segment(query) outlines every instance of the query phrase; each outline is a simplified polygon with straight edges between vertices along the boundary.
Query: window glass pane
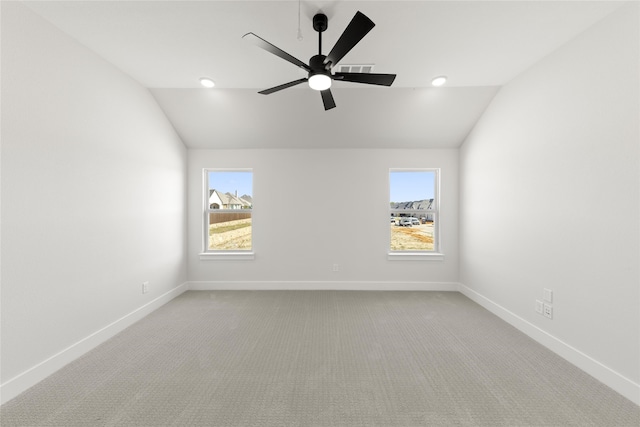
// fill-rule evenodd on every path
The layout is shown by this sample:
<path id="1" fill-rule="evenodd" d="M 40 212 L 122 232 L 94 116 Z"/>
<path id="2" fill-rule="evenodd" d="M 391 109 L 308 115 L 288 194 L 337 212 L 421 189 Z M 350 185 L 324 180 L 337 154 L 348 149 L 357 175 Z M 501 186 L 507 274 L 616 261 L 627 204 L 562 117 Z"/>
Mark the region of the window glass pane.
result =
<path id="1" fill-rule="evenodd" d="M 409 209 L 416 210 L 435 209 L 435 189 L 436 171 L 392 171 L 390 174 L 390 209 Z"/>
<path id="2" fill-rule="evenodd" d="M 435 235 L 437 214 L 436 186 L 437 176 L 437 170 L 410 171 L 390 171 L 389 177 L 390 189 L 390 251 L 437 251 Z"/>
<path id="3" fill-rule="evenodd" d="M 209 217 L 208 250 L 252 250 L 252 215 L 251 211 L 209 213 Z"/>
<path id="4" fill-rule="evenodd" d="M 207 250 L 252 250 L 252 210 L 253 206 L 252 171 L 240 171 L 207 171 L 208 186 L 207 221 Z"/>
<path id="5" fill-rule="evenodd" d="M 252 194 L 252 172 L 248 171 L 208 171 L 209 201 L 208 209 L 251 209 L 253 205 Z"/>
<path id="6" fill-rule="evenodd" d="M 390 249 L 393 251 L 434 251 L 434 235 L 435 215 L 432 213 L 424 214 L 401 214 L 402 216 L 393 217 L 390 224 L 391 230 L 391 242 Z"/>

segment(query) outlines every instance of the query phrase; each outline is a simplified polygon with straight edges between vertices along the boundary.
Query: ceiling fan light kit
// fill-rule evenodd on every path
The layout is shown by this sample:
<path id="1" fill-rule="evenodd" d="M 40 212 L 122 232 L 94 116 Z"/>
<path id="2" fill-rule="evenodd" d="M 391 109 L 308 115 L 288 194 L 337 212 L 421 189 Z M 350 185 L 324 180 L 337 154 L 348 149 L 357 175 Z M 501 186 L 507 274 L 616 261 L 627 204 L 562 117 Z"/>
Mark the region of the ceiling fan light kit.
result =
<path id="1" fill-rule="evenodd" d="M 319 91 L 330 89 L 332 80 L 328 75 L 323 73 L 315 74 L 309 76 L 308 81 L 310 88 Z"/>
<path id="2" fill-rule="evenodd" d="M 367 17 L 358 11 L 327 56 L 322 54 L 322 34 L 328 27 L 328 17 L 320 12 L 313 17 L 313 29 L 318 32 L 318 54 L 310 58 L 308 65 L 272 44 L 252 33 L 247 33 L 243 37 L 265 50 L 303 69 L 308 72 L 308 77 L 300 79 L 258 92 L 267 95 L 308 81 L 309 88 L 320 91 L 325 111 L 336 107 L 330 88 L 333 80 L 387 86 L 391 86 L 396 76 L 395 74 L 383 74 L 352 72 L 340 72 L 332 73 L 332 68 L 376 25 Z"/>
<path id="3" fill-rule="evenodd" d="M 309 62 L 309 66 L 311 69 L 308 76 L 309 88 L 320 91 L 329 89 L 332 81 L 330 71 L 325 68 L 324 61 L 326 57 L 320 54 L 312 57 Z M 318 27 L 326 29 L 326 23 L 324 27 Z M 315 18 L 314 21 L 314 28 L 316 28 L 315 23 Z M 321 49 L 321 41 L 319 44 Z"/>

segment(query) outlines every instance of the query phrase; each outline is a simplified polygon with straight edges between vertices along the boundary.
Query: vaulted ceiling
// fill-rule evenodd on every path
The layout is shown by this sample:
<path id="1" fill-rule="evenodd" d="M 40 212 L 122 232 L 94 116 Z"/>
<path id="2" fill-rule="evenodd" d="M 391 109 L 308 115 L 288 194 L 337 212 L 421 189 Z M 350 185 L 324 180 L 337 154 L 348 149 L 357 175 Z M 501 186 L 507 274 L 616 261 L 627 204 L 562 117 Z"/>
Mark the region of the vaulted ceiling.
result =
<path id="1" fill-rule="evenodd" d="M 458 148 L 501 86 L 622 5 L 617 1 L 305 1 L 24 1 L 32 10 L 148 88 L 187 146 L 193 148 Z M 329 17 L 328 29 L 323 34 L 323 54 L 329 51 L 356 12 L 361 11 L 377 25 L 340 63 L 345 64 L 374 64 L 373 72 L 398 74 L 391 88 L 333 81 L 332 90 L 337 108 L 325 112 L 319 95 L 305 84 L 269 95 L 259 95 L 258 91 L 307 76 L 301 69 L 241 39 L 243 35 L 251 31 L 306 63 L 318 51 L 318 37 L 311 24 L 313 15 L 321 11 Z M 429 81 L 437 75 L 449 76 L 446 86 L 433 88 Z M 198 78 L 206 76 L 216 81 L 215 89 L 201 88 Z"/>

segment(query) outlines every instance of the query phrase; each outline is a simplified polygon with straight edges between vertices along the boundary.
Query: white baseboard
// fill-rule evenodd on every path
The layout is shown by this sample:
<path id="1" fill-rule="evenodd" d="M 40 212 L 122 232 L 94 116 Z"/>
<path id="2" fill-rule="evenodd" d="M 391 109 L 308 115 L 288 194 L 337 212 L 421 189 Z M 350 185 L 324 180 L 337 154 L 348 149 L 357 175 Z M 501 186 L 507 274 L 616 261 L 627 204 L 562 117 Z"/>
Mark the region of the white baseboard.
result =
<path id="1" fill-rule="evenodd" d="M 616 372 L 577 349 L 555 337 L 503 307 L 464 285 L 460 284 L 458 289 L 461 293 L 510 324 L 536 341 L 587 373 L 636 404 L 640 406 L 640 385 Z"/>
<path id="2" fill-rule="evenodd" d="M 420 282 L 354 281 L 192 281 L 188 282 L 189 290 L 354 290 L 377 291 L 452 291 L 457 292 L 460 285 L 456 282 Z"/>
<path id="3" fill-rule="evenodd" d="M 184 292 L 189 288 L 185 282 L 117 320 L 72 345 L 24 372 L 0 385 L 0 404 L 4 404 L 76 359 L 109 339 Z"/>

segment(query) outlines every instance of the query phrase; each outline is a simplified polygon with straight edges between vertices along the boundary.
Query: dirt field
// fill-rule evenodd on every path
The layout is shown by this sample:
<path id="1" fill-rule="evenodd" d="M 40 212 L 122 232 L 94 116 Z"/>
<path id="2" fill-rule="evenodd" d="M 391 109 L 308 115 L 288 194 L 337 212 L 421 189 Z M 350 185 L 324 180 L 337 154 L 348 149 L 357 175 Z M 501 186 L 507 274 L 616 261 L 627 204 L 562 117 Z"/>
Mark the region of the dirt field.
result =
<path id="1" fill-rule="evenodd" d="M 251 224 L 251 219 L 242 219 L 244 220 L 229 221 L 210 225 L 209 234 L 209 249 L 214 250 L 251 250 L 252 241 L 251 236 L 252 229 Z M 398 251 L 405 250 L 433 250 L 434 246 L 433 235 L 433 223 L 428 223 L 410 227 L 401 227 L 391 224 L 391 245 L 390 249 Z"/>
<path id="2" fill-rule="evenodd" d="M 427 224 L 416 225 L 409 227 L 402 227 L 391 224 L 391 250 L 427 250 L 429 251 L 434 249 L 433 227 L 433 223 L 425 223 Z"/>
<path id="3" fill-rule="evenodd" d="M 251 218 L 239 220 L 229 221 L 210 225 L 209 230 L 209 250 L 251 250 L 252 241 L 251 236 L 252 231 L 251 222 Z M 228 231 L 222 231 L 230 228 L 235 228 Z"/>

